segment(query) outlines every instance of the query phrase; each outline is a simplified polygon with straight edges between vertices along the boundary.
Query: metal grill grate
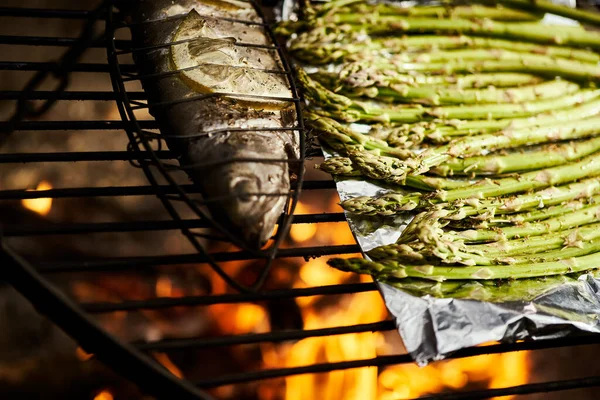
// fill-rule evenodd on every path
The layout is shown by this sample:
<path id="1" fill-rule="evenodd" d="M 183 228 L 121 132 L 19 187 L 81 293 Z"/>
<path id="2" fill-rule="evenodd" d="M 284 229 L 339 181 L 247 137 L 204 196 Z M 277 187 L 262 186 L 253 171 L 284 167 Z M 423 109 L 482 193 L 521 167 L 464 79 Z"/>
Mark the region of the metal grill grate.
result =
<path id="1" fill-rule="evenodd" d="M 320 373 L 369 366 L 382 366 L 412 362 L 408 355 L 379 356 L 374 358 L 236 373 L 229 373 L 192 382 L 177 379 L 148 356 L 147 352 L 208 348 L 244 344 L 275 343 L 313 337 L 394 330 L 396 325 L 391 320 L 332 328 L 303 330 L 299 329 L 206 338 L 173 339 L 126 344 L 99 327 L 93 317 L 116 311 L 155 310 L 186 306 L 201 306 L 292 299 L 310 296 L 328 296 L 366 292 L 377 290 L 375 283 L 357 283 L 273 290 L 242 291 L 238 293 L 108 302 L 76 303 L 61 292 L 50 280 L 57 273 L 67 273 L 123 271 L 152 267 L 194 263 L 217 263 L 228 261 L 302 257 L 306 258 L 359 252 L 359 247 L 354 244 L 332 246 L 296 247 L 256 252 L 245 250 L 205 253 L 166 255 L 161 256 L 88 258 L 59 261 L 30 263 L 7 246 L 7 238 L 89 234 L 105 232 L 139 232 L 179 230 L 189 236 L 192 229 L 205 228 L 210 225 L 206 218 L 185 219 L 174 213 L 171 220 L 156 220 L 28 225 L 22 224 L 0 225 L 2 237 L 1 264 L 8 280 L 38 308 L 78 341 L 83 348 L 149 392 L 161 398 L 193 399 L 210 397 L 201 390 L 220 386 L 309 373 Z M 95 74 L 112 74 L 115 91 L 37 91 L 0 91 L 0 100 L 11 101 L 44 100 L 50 104 L 63 101 L 119 101 L 122 121 L 38 121 L 22 120 L 24 116 L 37 114 L 27 107 L 14 121 L 2 122 L 0 131 L 123 130 L 137 146 L 129 151 L 82 151 L 39 153 L 0 153 L 0 164 L 31 163 L 59 163 L 93 161 L 130 161 L 143 167 L 153 185 L 56 188 L 41 193 L 23 190 L 0 190 L 0 200 L 6 201 L 41 198 L 63 199 L 67 198 L 82 199 L 99 197 L 158 196 L 166 206 L 172 208 L 173 194 L 185 199 L 197 192 L 193 185 L 159 184 L 150 170 L 150 163 L 158 164 L 173 157 L 169 151 L 154 149 L 148 140 L 156 126 L 155 121 L 138 121 L 132 111 L 135 106 L 144 107 L 145 93 L 137 91 L 126 91 L 123 82 L 136 76 L 137 69 L 131 64 L 119 64 L 117 56 L 132 51 L 129 40 L 106 40 L 113 35 L 113 29 L 123 27 L 109 6 L 93 11 L 75 11 L 44 9 L 23 9 L 2 7 L 0 16 L 26 19 L 45 18 L 106 20 L 109 34 L 96 38 L 87 37 L 86 45 L 99 48 L 108 47 L 109 63 L 81 63 L 72 58 L 67 72 Z M 600 385 L 600 376 L 482 391 L 437 395 L 431 398 L 466 399 L 572 389 Z M 470 357 L 476 355 L 600 343 L 598 335 L 538 342 L 499 344 L 459 351 L 451 358 Z M 55 46 L 76 49 L 82 42 L 72 38 L 20 36 L 0 36 L 0 44 L 27 46 Z M 58 71 L 56 63 L 9 61 L 0 60 L 0 70 L 32 71 L 47 75 Z M 293 224 L 315 224 L 345 221 L 342 213 L 296 215 Z M 305 181 L 302 190 L 317 191 L 335 188 L 331 181 Z M 318 157 L 319 149 L 309 148 L 305 156 Z M 293 222 L 285 214 L 280 223 Z M 169 180 L 169 173 L 162 170 L 162 176 Z"/>

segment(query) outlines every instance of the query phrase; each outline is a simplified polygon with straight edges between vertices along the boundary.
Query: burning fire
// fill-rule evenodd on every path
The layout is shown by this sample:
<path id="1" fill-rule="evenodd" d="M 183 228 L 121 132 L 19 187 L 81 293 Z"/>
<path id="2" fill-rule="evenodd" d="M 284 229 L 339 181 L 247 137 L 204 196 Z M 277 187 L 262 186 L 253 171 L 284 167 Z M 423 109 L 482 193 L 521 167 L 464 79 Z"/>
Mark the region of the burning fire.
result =
<path id="1" fill-rule="evenodd" d="M 94 400 L 113 400 L 114 398 L 112 394 L 108 391 L 107 390 L 103 390 L 94 397 Z"/>
<path id="2" fill-rule="evenodd" d="M 183 378 L 183 374 L 179 368 L 174 364 L 168 356 L 168 355 L 164 353 L 155 352 L 151 354 L 154 358 L 170 372 L 177 377 L 181 379 Z"/>
<path id="3" fill-rule="evenodd" d="M 527 352 L 486 355 L 461 359 L 438 362 L 423 368 L 413 365 L 403 365 L 387 367 L 379 376 L 378 400 L 384 400 L 413 398 L 426 394 L 459 389 L 468 387 L 472 389 L 497 388 L 523 384 L 527 382 L 528 369 Z M 513 396 L 503 398 L 509 399 Z"/>
<path id="4" fill-rule="evenodd" d="M 48 215 L 51 209 L 52 205 L 52 198 L 38 198 L 34 199 L 25 199 L 21 200 L 21 204 L 26 208 L 42 216 Z M 53 189 L 50 183 L 46 181 L 41 181 L 38 185 L 35 190 L 38 191 L 43 191 Z"/>
<path id="5" fill-rule="evenodd" d="M 496 354 L 438 362 L 422 368 L 413 364 L 384 367 L 369 367 L 336 371 L 325 374 L 308 374 L 290 377 L 285 379 L 285 400 L 299 400 L 307 398 L 338 399 L 342 396 L 346 400 L 373 399 L 384 400 L 413 398 L 418 396 L 452 390 L 470 390 L 511 386 L 526 383 L 528 374 L 527 352 Z M 402 348 L 397 333 L 368 332 L 327 337 L 308 338 L 274 350 L 272 346 L 262 346 L 264 367 L 275 368 L 374 358 L 381 355 L 398 354 Z M 296 300 L 301 309 L 305 330 L 377 322 L 386 318 L 388 313 L 379 294 L 374 291 L 344 296 L 334 304 L 328 304 L 326 298 L 316 297 L 303 297 Z M 304 245 L 335 245 L 353 243 L 354 239 L 347 224 L 320 224 L 318 232 L 315 225 L 295 225 L 291 232 L 291 239 Z M 328 267 L 324 258 L 318 258 L 303 264 L 299 271 L 299 278 L 294 287 L 305 287 L 338 284 L 356 278 Z M 298 209 L 300 213 L 321 212 L 301 202 Z M 334 198 L 329 207 L 329 212 L 340 211 Z M 360 276 L 360 281 L 369 283 L 370 277 Z"/>
<path id="6" fill-rule="evenodd" d="M 77 347 L 76 352 L 76 357 L 81 361 L 87 361 L 94 357 L 94 354 L 87 353 L 87 352 L 80 347 Z"/>
<path id="7" fill-rule="evenodd" d="M 291 376 L 276 382 L 272 380 L 260 382 L 255 389 L 260 400 L 298 400 L 310 398 L 326 400 L 356 400 L 371 399 L 384 400 L 413 398 L 422 395 L 454 390 L 474 390 L 523 384 L 527 382 L 528 372 L 527 352 L 489 355 L 437 362 L 423 368 L 413 364 L 382 367 L 367 367 L 335 371 L 328 373 Z M 397 332 L 371 332 L 308 338 L 296 342 L 276 343 L 231 347 L 230 356 L 246 368 L 282 368 L 374 358 L 379 356 L 402 353 L 403 348 Z M 300 297 L 294 300 L 300 311 L 305 330 L 378 322 L 387 318 L 388 314 L 381 296 L 375 291 L 348 295 Z M 297 288 L 321 286 L 352 282 L 371 282 L 370 277 L 343 273 L 326 265 L 326 257 L 308 260 L 288 259 L 276 260 L 278 264 L 272 271 L 272 280 Z M 223 304 L 205 308 L 213 329 L 223 335 L 235 335 L 270 332 L 273 328 L 270 312 L 264 303 Z M 337 245 L 355 243 L 347 223 L 324 223 L 319 225 L 307 224 L 294 225 L 290 238 L 296 245 L 307 246 Z M 186 294 L 172 278 L 161 274 L 149 289 L 158 297 L 178 297 Z M 154 358 L 177 377 L 192 375 L 182 366 L 177 366 L 166 353 L 151 353 Z M 233 276 L 242 276 L 245 270 L 254 270 L 253 261 L 242 260 L 227 263 L 225 269 Z M 323 213 L 323 199 L 318 203 L 299 203 L 298 213 Z M 228 288 L 216 274 L 210 274 L 213 295 L 230 293 Z M 230 385 L 215 389 L 220 398 L 236 398 L 234 387 Z M 331 196 L 327 212 L 338 212 L 337 197 Z M 112 400 L 112 394 L 105 390 L 93 400 Z M 85 360 L 86 354 L 81 351 L 80 358 Z M 108 300 L 113 299 L 109 293 L 104 294 Z M 199 266 L 199 271 L 206 271 L 205 266 Z M 227 249 L 216 248 L 212 251 L 221 251 Z"/>
<path id="8" fill-rule="evenodd" d="M 291 239 L 296 243 L 300 243 L 305 242 L 313 238 L 317 233 L 317 224 L 295 224 L 291 226 L 289 234 Z M 306 214 L 311 213 L 309 209 L 303 202 L 299 202 L 296 207 L 294 214 Z"/>

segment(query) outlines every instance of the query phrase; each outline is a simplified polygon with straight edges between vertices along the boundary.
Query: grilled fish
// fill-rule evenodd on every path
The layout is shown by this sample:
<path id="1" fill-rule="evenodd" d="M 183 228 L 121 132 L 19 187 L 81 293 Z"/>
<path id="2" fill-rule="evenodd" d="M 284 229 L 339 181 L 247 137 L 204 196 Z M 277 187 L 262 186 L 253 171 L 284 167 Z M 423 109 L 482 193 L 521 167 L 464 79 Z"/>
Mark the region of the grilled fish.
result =
<path id="1" fill-rule="evenodd" d="M 155 117 L 170 149 L 179 156 L 179 163 L 200 190 L 213 218 L 241 239 L 250 248 L 258 249 L 268 240 L 285 205 L 295 164 L 275 160 L 294 160 L 299 158 L 299 131 L 290 129 L 296 125 L 296 111 L 292 102 L 285 100 L 292 97 L 287 76 L 273 71 L 283 70 L 280 58 L 261 24 L 262 20 L 250 3 L 233 0 L 128 0 L 119 6 L 131 28 L 134 60 L 139 68 L 143 87 L 148 96 L 151 114 Z M 253 20 L 256 24 L 240 23 Z M 257 128 L 253 131 L 243 131 L 247 128 Z"/>

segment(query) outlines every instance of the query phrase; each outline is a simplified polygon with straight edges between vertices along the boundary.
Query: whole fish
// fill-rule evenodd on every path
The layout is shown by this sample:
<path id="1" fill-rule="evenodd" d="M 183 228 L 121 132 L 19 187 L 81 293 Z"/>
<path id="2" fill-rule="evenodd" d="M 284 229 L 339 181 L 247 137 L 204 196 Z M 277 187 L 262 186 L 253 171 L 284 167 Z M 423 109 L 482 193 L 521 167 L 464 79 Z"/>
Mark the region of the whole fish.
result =
<path id="1" fill-rule="evenodd" d="M 262 25 L 263 21 L 250 3 L 233 0 L 130 0 L 121 2 L 119 6 L 131 28 L 134 60 L 140 71 L 142 85 L 148 96 L 151 114 L 155 117 L 170 149 L 177 154 L 180 165 L 200 190 L 213 218 L 242 240 L 250 248 L 259 249 L 270 237 L 286 202 L 290 186 L 290 178 L 298 164 L 275 160 L 297 160 L 299 156 L 299 131 L 289 129 L 296 125 L 296 108 L 288 99 L 292 97 L 287 76 L 274 71 L 283 70 L 281 61 Z M 257 130 L 244 132 L 245 127 Z"/>

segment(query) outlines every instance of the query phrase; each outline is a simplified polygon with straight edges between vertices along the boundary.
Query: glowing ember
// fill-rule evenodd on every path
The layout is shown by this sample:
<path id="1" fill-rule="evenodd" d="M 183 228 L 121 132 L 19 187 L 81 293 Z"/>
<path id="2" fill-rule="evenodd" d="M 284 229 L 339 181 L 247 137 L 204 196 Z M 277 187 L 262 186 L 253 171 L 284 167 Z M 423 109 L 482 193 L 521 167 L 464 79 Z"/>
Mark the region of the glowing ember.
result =
<path id="1" fill-rule="evenodd" d="M 154 358 L 170 372 L 175 376 L 181 379 L 183 378 L 183 374 L 179 368 L 174 364 L 168 356 L 168 355 L 164 353 L 155 352 L 151 354 Z"/>
<path id="2" fill-rule="evenodd" d="M 21 204 L 26 208 L 43 216 L 47 216 L 50 211 L 52 206 L 52 198 L 38 198 L 34 199 L 25 199 L 21 200 Z M 46 181 L 41 181 L 35 190 L 38 191 L 50 190 L 52 187 L 50 183 Z"/>
<path id="3" fill-rule="evenodd" d="M 388 367 L 379 375 L 379 400 L 415 398 L 422 395 L 460 389 L 469 385 L 475 388 L 497 388 L 523 384 L 527 382 L 527 352 L 517 353 L 496 354 L 439 362 L 420 369 L 417 365 L 401 365 Z"/>
<path id="4" fill-rule="evenodd" d="M 317 224 L 294 224 L 290 229 L 290 236 L 293 241 L 299 243 L 307 241 L 314 237 L 317 232 Z M 304 214 L 311 213 L 309 209 L 306 205 L 301 202 L 296 205 L 295 214 Z"/>
<path id="5" fill-rule="evenodd" d="M 109 391 L 105 390 L 101 392 L 94 397 L 94 400 L 113 400 L 114 398 L 112 394 Z"/>
<path id="6" fill-rule="evenodd" d="M 345 273 L 330 267 L 326 264 L 326 259 L 322 258 L 318 258 L 309 261 L 301 267 L 299 274 L 301 279 L 309 286 L 322 286 L 336 284 L 349 276 Z"/>
<path id="7" fill-rule="evenodd" d="M 235 326 L 234 330 L 236 333 L 257 332 L 263 332 L 269 329 L 267 313 L 263 307 L 255 304 L 243 304 L 236 308 L 234 319 Z"/>
<path id="8" fill-rule="evenodd" d="M 173 293 L 173 286 L 172 282 L 170 278 L 165 276 L 160 276 L 157 280 L 156 285 L 156 289 L 155 287 L 157 297 L 172 297 Z"/>
<path id="9" fill-rule="evenodd" d="M 93 354 L 88 353 L 80 347 L 77 347 L 76 352 L 76 356 L 79 360 L 83 361 L 87 361 L 95 356 Z"/>

